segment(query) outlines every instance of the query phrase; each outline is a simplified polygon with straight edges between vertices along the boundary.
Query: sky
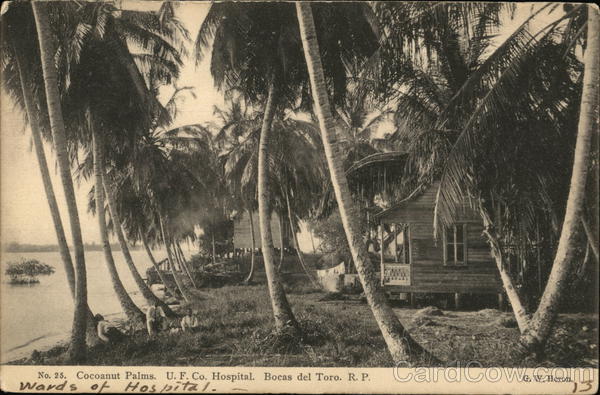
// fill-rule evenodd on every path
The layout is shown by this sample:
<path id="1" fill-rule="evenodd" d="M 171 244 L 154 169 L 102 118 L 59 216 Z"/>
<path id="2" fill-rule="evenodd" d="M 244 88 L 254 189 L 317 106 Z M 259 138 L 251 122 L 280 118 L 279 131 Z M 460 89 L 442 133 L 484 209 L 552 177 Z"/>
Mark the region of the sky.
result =
<path id="1" fill-rule="evenodd" d="M 31 149 L 30 132 L 23 122 L 23 117 L 14 107 L 6 92 L 2 90 L 0 101 L 0 239 L 3 244 L 13 242 L 37 244 L 56 244 L 56 238 L 40 176 L 35 154 Z M 193 56 L 185 61 L 177 86 L 195 86 L 196 98 L 188 97 L 178 109 L 178 115 L 173 126 L 213 121 L 213 106 L 223 106 L 223 97 L 214 87 L 209 71 L 209 55 L 196 67 Z M 84 181 L 75 185 L 84 242 L 89 243 L 100 241 L 96 219 L 87 212 L 87 195 L 92 184 Z M 176 15 L 189 31 L 193 41 L 196 36 L 200 25 L 210 7 L 209 3 L 186 2 L 176 7 Z M 61 184 L 57 175 L 55 157 L 47 144 L 46 152 L 54 186 L 67 235 L 71 235 L 69 227 Z M 160 7 L 160 1 L 146 1 L 122 0 L 123 9 L 131 8 L 152 10 Z M 508 34 L 529 14 L 530 5 L 520 5 L 514 20 L 509 23 L 499 38 Z M 299 238 L 302 250 L 308 250 L 310 243 L 307 233 L 303 231 Z M 168 92 L 164 91 L 162 96 L 168 96 Z M 190 42 L 190 53 L 193 46 Z"/>

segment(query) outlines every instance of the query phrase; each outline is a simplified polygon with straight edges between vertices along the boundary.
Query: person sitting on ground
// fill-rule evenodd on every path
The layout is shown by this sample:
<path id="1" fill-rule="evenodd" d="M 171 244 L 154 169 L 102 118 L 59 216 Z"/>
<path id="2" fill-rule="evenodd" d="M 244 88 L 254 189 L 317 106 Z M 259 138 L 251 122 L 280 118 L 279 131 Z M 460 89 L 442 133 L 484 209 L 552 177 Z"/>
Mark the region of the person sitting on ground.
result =
<path id="1" fill-rule="evenodd" d="M 148 335 L 151 337 L 157 334 L 160 330 L 164 329 L 163 327 L 166 319 L 166 315 L 161 307 L 159 306 L 157 300 L 154 304 L 149 306 L 146 312 L 146 320 Z"/>
<path id="2" fill-rule="evenodd" d="M 111 324 L 107 321 L 104 318 L 101 314 L 96 314 L 95 318 L 97 325 L 96 325 L 98 337 L 105 343 L 116 343 L 121 341 L 125 336 L 124 334 Z"/>
<path id="3" fill-rule="evenodd" d="M 199 321 L 195 314 L 193 314 L 192 309 L 188 308 L 186 312 L 186 314 L 181 320 L 181 328 L 183 332 L 188 331 L 192 332 L 196 330 L 200 325 Z"/>

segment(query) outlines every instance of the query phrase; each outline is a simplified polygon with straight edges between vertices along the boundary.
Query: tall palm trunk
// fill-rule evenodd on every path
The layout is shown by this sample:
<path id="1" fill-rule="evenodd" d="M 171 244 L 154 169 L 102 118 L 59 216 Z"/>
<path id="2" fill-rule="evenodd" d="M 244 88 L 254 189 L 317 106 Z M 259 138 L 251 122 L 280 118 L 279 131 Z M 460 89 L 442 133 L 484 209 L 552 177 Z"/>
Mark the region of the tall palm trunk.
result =
<path id="1" fill-rule="evenodd" d="M 480 206 L 480 215 L 483 221 L 484 227 L 484 233 L 486 237 L 497 266 L 503 286 L 503 288 L 506 293 L 521 334 L 528 328 L 528 315 L 512 279 L 510 274 L 505 266 L 504 256 L 495 227 L 486 211 Z"/>
<path id="2" fill-rule="evenodd" d="M 175 269 L 174 261 L 169 245 L 169 239 L 167 238 L 163 219 L 161 214 L 159 212 L 159 220 L 162 239 L 167 252 L 167 257 L 170 269 L 173 275 L 174 280 L 181 295 L 188 304 L 192 300 L 183 283 Z"/>
<path id="3" fill-rule="evenodd" d="M 96 215 L 98 220 L 100 236 L 103 248 L 106 264 L 110 275 L 113 288 L 123 311 L 129 319 L 136 324 L 143 324 L 144 320 L 144 314 L 135 304 L 127 292 L 121 281 L 116 268 L 112 253 L 107 229 L 104 202 L 104 197 L 102 177 L 104 158 L 103 160 L 102 145 L 96 132 L 92 132 L 93 166 L 95 180 L 94 191 L 96 210 Z"/>
<path id="4" fill-rule="evenodd" d="M 293 216 L 288 193 L 286 189 L 285 196 L 288 215 L 288 219 L 290 223 L 290 227 L 291 235 L 294 247 L 297 253 L 298 258 L 301 266 L 313 285 L 313 286 L 318 287 L 318 283 L 314 279 L 308 270 L 304 260 L 303 254 L 300 250 L 296 232 L 294 225 Z"/>
<path id="5" fill-rule="evenodd" d="M 600 24 L 597 11 L 593 6 L 588 5 L 588 17 L 587 46 L 584 59 L 584 71 L 582 95 L 579 120 L 572 175 L 564 220 L 557 250 L 550 275 L 537 310 L 530 321 L 529 328 L 521 337 L 521 343 L 527 351 L 538 351 L 544 346 L 556 317 L 559 303 L 563 296 L 568 275 L 573 266 L 576 249 L 577 228 L 583 211 L 585 195 L 585 191 L 591 147 L 591 140 L 598 121 L 598 80 L 600 72 Z"/>
<path id="6" fill-rule="evenodd" d="M 176 315 L 169 307 L 169 306 L 157 297 L 149 288 L 141 276 L 135 265 L 128 247 L 128 244 L 122 229 L 122 223 L 115 204 L 114 197 L 110 188 L 106 181 L 106 178 L 102 172 L 101 175 L 102 183 L 104 187 L 105 195 L 109 209 L 109 213 L 113 221 L 113 226 L 123 255 L 127 265 L 137 286 L 148 305 L 153 305 L 158 304 L 163 310 L 168 317 L 175 317 Z"/>
<path id="7" fill-rule="evenodd" d="M 58 88 L 53 46 L 50 25 L 47 13 L 47 5 L 40 2 L 32 2 L 33 11 L 36 23 L 41 59 L 45 91 L 54 146 L 60 175 L 63 186 L 70 222 L 73 244 L 75 252 L 75 303 L 73 325 L 69 352 L 72 362 L 77 363 L 84 361 L 86 357 L 86 329 L 88 309 L 87 302 L 87 282 L 84 249 L 76 200 L 70 168 L 64 122 Z"/>
<path id="8" fill-rule="evenodd" d="M 274 262 L 274 251 L 270 220 L 270 211 L 269 174 L 269 145 L 271 126 L 273 120 L 275 107 L 275 85 L 273 80 L 270 80 L 267 102 L 265 108 L 261 130 L 259 146 L 258 163 L 258 206 L 261 241 L 263 259 L 276 327 L 279 331 L 285 327 L 290 327 L 298 329 L 298 324 L 291 309 L 284 291 L 279 270 L 276 269 Z"/>
<path id="9" fill-rule="evenodd" d="M 44 188 L 57 238 L 57 242 L 62 261 L 73 302 L 76 302 L 75 275 L 72 260 L 67 242 L 61 217 L 49 172 L 41 135 L 39 119 L 35 106 L 32 89 L 26 82 L 28 73 L 25 71 L 24 62 L 17 50 L 17 54 L 16 59 L 25 108 L 32 134 L 33 143 Z M 87 305 L 87 323 L 86 328 L 88 344 L 95 344 L 98 340 L 97 333 L 95 329 L 95 322 L 93 314 Z"/>
<path id="10" fill-rule="evenodd" d="M 279 213 L 278 212 L 279 226 L 279 230 L 280 250 L 280 254 L 279 259 L 278 270 L 281 270 L 284 260 L 284 226 L 283 215 Z"/>
<path id="11" fill-rule="evenodd" d="M 26 82 L 27 76 L 21 56 L 17 53 L 16 59 L 25 108 L 28 118 L 39 168 L 57 239 L 59 250 L 65 271 L 69 287 L 73 300 L 75 300 L 75 273 L 61 218 L 48 167 L 40 130 L 40 125 L 37 111 L 35 107 L 34 99 L 32 89 Z"/>
<path id="12" fill-rule="evenodd" d="M 146 237 L 144 233 L 140 230 L 140 237 L 145 249 L 147 254 L 161 281 L 169 293 L 174 296 L 177 295 L 171 284 L 165 277 L 157 263 L 148 245 Z"/>
<path id="13" fill-rule="evenodd" d="M 368 302 L 392 357 L 395 362 L 410 361 L 417 355 L 430 361 L 434 358 L 409 336 L 388 303 L 373 266 L 369 259 L 358 221 L 360 217 L 351 196 L 343 166 L 343 162 L 336 139 L 336 134 L 328 99 L 311 6 L 310 2 L 297 2 L 296 7 L 303 46 L 311 84 L 311 90 L 319 123 L 331 179 L 343 224 L 353 259 Z"/>
<path id="14" fill-rule="evenodd" d="M 174 247 L 176 248 L 176 252 L 177 252 L 180 258 L 180 261 L 183 268 L 191 282 L 194 288 L 198 288 L 188 264 L 188 263 L 184 255 L 180 245 L 179 242 L 176 242 Z"/>
<path id="15" fill-rule="evenodd" d="M 192 299 L 184 279 L 180 276 L 179 271 L 181 271 L 181 267 L 177 268 L 176 265 L 180 266 L 179 262 L 177 258 L 176 252 L 172 246 L 172 242 L 168 242 L 167 247 L 168 254 L 171 258 L 169 261 L 171 270 L 176 284 L 179 289 L 181 294 L 185 300 L 189 303 Z"/>
<path id="16" fill-rule="evenodd" d="M 250 270 L 244 282 L 249 284 L 252 280 L 254 276 L 255 270 L 255 242 L 254 225 L 252 212 L 249 208 L 247 211 L 249 216 L 251 236 L 251 257 Z"/>

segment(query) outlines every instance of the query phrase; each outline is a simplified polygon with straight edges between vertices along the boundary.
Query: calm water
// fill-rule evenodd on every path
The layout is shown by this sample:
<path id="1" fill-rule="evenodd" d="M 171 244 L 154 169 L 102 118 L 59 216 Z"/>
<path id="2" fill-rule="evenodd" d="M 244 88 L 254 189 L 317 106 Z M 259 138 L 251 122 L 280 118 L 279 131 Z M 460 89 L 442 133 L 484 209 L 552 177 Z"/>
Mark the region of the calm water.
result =
<path id="1" fill-rule="evenodd" d="M 33 349 L 43 350 L 49 348 L 57 342 L 68 338 L 73 319 L 73 304 L 59 252 L 49 252 L 45 253 L 1 253 L 0 344 L 1 363 L 29 355 Z M 120 306 L 112 287 L 108 270 L 105 264 L 102 251 L 86 252 L 86 260 L 88 284 L 88 302 L 93 312 L 102 314 L 108 319 L 115 318 L 121 314 Z M 20 258 L 35 259 L 54 267 L 56 272 L 49 276 L 39 276 L 40 283 L 32 285 L 10 285 L 4 273 L 7 262 L 19 260 Z M 133 299 L 141 308 L 146 307 L 120 251 L 115 251 L 114 255 L 120 278 Z M 145 278 L 145 271 L 151 264 L 145 251 L 132 251 L 133 259 L 141 275 Z M 166 253 L 162 251 L 155 251 L 154 255 L 157 260 L 165 259 Z"/>

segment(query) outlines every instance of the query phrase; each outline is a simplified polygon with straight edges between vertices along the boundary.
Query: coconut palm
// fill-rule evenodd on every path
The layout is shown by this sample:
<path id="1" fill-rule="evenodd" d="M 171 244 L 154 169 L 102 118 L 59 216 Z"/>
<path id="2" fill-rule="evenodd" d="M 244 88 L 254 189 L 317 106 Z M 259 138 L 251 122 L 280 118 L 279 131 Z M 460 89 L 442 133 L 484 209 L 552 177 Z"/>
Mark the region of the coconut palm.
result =
<path id="1" fill-rule="evenodd" d="M 538 307 L 521 339 L 521 343 L 529 350 L 538 350 L 545 344 L 557 315 L 558 304 L 563 295 L 567 276 L 573 266 L 575 246 L 576 230 L 583 212 L 588 169 L 591 151 L 591 143 L 595 128 L 598 122 L 598 95 L 599 83 L 598 79 L 600 63 L 600 22 L 598 13 L 595 7 L 587 6 L 587 44 L 585 50 L 583 84 L 578 128 L 573 167 L 569 192 L 561 235 L 551 272 L 545 290 Z"/>
<path id="2" fill-rule="evenodd" d="M 411 141 L 403 179 L 405 194 L 441 177 L 436 208 L 436 229 L 453 221 L 453 214 L 466 193 L 470 195 L 485 224 L 487 238 L 520 328 L 526 328 L 527 316 L 526 306 L 517 290 L 517 283 L 507 268 L 508 254 L 518 254 L 522 261 L 532 260 L 531 252 L 543 245 L 542 254 L 552 255 L 551 240 L 558 229 L 558 219 L 568 183 L 563 170 L 571 155 L 564 147 L 573 145 L 572 137 L 562 132 L 573 124 L 578 88 L 570 77 L 579 73 L 577 63 L 569 50 L 580 22 L 570 23 L 561 38 L 551 33 L 567 18 L 577 20 L 576 7 L 534 35 L 528 31 L 528 22 L 543 11 L 552 11 L 559 6 L 544 4 L 505 40 L 495 47 L 490 39 L 498 29 L 501 5 L 488 3 L 449 4 L 378 4 L 376 9 L 388 34 L 383 42 L 381 62 L 387 66 L 377 70 L 388 99 L 396 102 L 398 131 L 392 140 Z M 528 286 L 528 280 L 519 272 L 519 286 Z M 536 229 L 548 229 L 540 238 Z M 539 150 L 540 141 L 546 146 L 545 150 Z M 505 246 L 517 245 L 512 251 Z M 511 96 L 506 92 L 519 92 Z"/>
<path id="3" fill-rule="evenodd" d="M 106 179 L 107 177 L 101 173 L 104 195 L 109 209 L 109 213 L 113 224 L 113 229 L 116 235 L 127 265 L 138 288 L 142 294 L 148 305 L 159 305 L 168 316 L 173 317 L 177 315 L 170 309 L 168 305 L 158 298 L 150 289 L 139 273 L 133 261 L 133 259 L 129 250 L 128 243 L 123 232 L 120 218 L 110 183 Z"/>
<path id="4" fill-rule="evenodd" d="M 67 278 L 72 297 L 75 298 L 75 276 L 72 261 L 54 191 L 51 181 L 43 145 L 43 132 L 46 126 L 41 123 L 39 112 L 45 117 L 48 112 L 44 110 L 45 102 L 40 94 L 36 95 L 37 88 L 43 84 L 41 77 L 41 65 L 37 62 L 39 58 L 39 46 L 30 38 L 36 34 L 31 5 L 24 3 L 13 3 L 3 18 L 2 51 L 4 58 L 3 63 L 4 67 L 2 71 L 3 85 L 14 98 L 15 103 L 19 104 L 26 114 L 32 135 L 32 139 L 53 223 L 55 228 L 59 250 Z M 23 38 L 29 38 L 24 42 Z"/>
<path id="5" fill-rule="evenodd" d="M 269 161 L 271 125 L 276 114 L 286 108 L 293 108 L 299 96 L 304 107 L 308 107 L 306 83 L 307 76 L 302 54 L 294 9 L 291 4 L 279 3 L 268 3 L 230 4 L 213 4 L 201 27 L 196 42 L 198 55 L 202 55 L 209 44 L 211 37 L 215 38 L 212 48 L 211 71 L 218 87 L 239 88 L 252 104 L 261 101 L 265 103 L 258 153 L 258 200 L 262 250 L 276 326 L 278 328 L 297 326 L 283 290 L 279 274 L 274 265 L 273 246 L 269 215 L 272 203 L 269 185 Z M 324 57 L 325 70 L 330 82 L 329 87 L 335 103 L 339 103 L 345 94 L 346 74 L 338 72 L 344 68 L 344 61 L 359 56 L 365 56 L 369 46 L 376 41 L 368 22 L 360 16 L 367 7 L 337 4 L 333 13 L 331 5 L 317 5 L 319 25 L 323 27 L 322 41 L 328 44 Z"/>
<path id="6" fill-rule="evenodd" d="M 104 156 L 103 152 L 104 148 L 97 132 L 92 131 L 92 142 L 95 184 L 94 189 L 96 212 L 99 225 L 99 229 L 105 257 L 105 262 L 109 271 L 113 287 L 123 310 L 131 322 L 137 325 L 143 325 L 145 317 L 144 313 L 137 307 L 124 287 L 119 277 L 111 250 L 106 221 L 103 180 L 104 164 Z"/>
<path id="7" fill-rule="evenodd" d="M 148 73 L 152 74 L 153 88 L 160 82 L 168 83 L 177 76 L 180 60 L 170 42 L 172 34 L 164 29 L 163 22 L 159 23 L 156 16 L 125 13 L 115 18 L 110 7 L 102 5 L 91 5 L 89 10 L 94 17 L 90 22 L 93 27 L 77 49 L 77 62 L 69 65 L 70 76 L 66 98 L 67 106 L 74 122 L 86 122 L 98 141 L 105 137 L 98 134 L 100 129 L 114 141 L 122 141 L 110 151 L 101 154 L 109 159 L 109 167 L 103 160 L 98 164 L 103 182 L 95 185 L 95 197 L 105 198 L 104 194 L 98 195 L 97 187 L 105 189 L 114 229 L 121 244 L 125 259 L 136 283 L 147 301 L 153 304 L 158 302 L 168 314 L 175 315 L 164 303 L 160 302 L 143 281 L 132 260 L 121 227 L 120 214 L 113 197 L 112 182 L 108 182 L 104 174 L 107 168 L 120 168 L 126 160 L 128 148 L 136 144 L 139 135 L 156 123 L 163 123 L 169 116 L 149 90 L 138 67 L 145 66 L 149 68 Z M 129 297 L 121 284 L 109 245 L 105 245 L 106 262 L 118 297 L 124 310 L 131 319 L 138 321 L 141 312 Z M 142 40 L 141 47 L 151 52 L 152 56 L 142 53 L 130 53 L 126 41 L 130 37 L 134 42 Z M 106 220 L 97 207 L 105 203 L 96 201 L 94 206 L 99 216 L 101 236 L 105 237 Z M 89 144 L 88 135 L 81 134 L 78 138 L 81 145 Z M 84 177 L 89 171 L 89 159 L 80 169 Z M 96 94 L 91 96 L 85 93 L 93 87 Z M 136 64 L 135 60 L 141 58 L 144 62 Z"/>
<path id="8" fill-rule="evenodd" d="M 220 3 L 212 6 L 201 26 L 196 41 L 197 62 L 201 59 L 209 45 L 210 39 L 214 36 L 212 47 L 211 72 L 217 86 L 231 88 L 243 83 L 242 91 L 254 103 L 260 98 L 266 102 L 264 112 L 258 149 L 258 207 L 262 249 L 263 257 L 276 328 L 280 330 L 288 326 L 297 331 L 298 325 L 287 300 L 279 274 L 274 265 L 273 243 L 270 222 L 270 197 L 268 179 L 269 145 L 271 126 L 276 110 L 276 101 L 285 100 L 287 91 L 295 89 L 291 84 L 293 77 L 284 84 L 282 79 L 293 76 L 294 70 L 283 75 L 283 71 L 290 66 L 294 67 L 293 55 L 288 49 L 292 47 L 289 42 L 293 37 L 293 25 L 285 24 L 285 4 L 238 4 Z M 235 52 L 230 52 L 228 48 L 236 48 Z"/>
<path id="9" fill-rule="evenodd" d="M 388 303 L 373 266 L 370 262 L 357 219 L 357 208 L 352 200 L 343 166 L 343 162 L 336 141 L 335 123 L 329 104 L 329 100 L 321 60 L 311 5 L 310 3 L 296 3 L 296 7 L 301 36 L 311 83 L 311 89 L 315 105 L 315 109 L 319 122 L 322 138 L 332 182 L 338 206 L 352 255 L 365 295 L 393 359 L 397 362 L 411 360 L 416 355 L 423 355 L 432 358 L 421 346 L 410 337 L 396 316 Z"/>
<path id="10" fill-rule="evenodd" d="M 73 327 L 69 352 L 71 360 L 76 363 L 82 362 L 86 356 L 86 345 L 85 340 L 88 308 L 87 307 L 87 286 L 85 260 L 81 229 L 69 161 L 65 129 L 59 94 L 56 68 L 54 62 L 54 55 L 51 29 L 48 17 L 48 4 L 32 3 L 37 29 L 47 105 L 55 150 L 60 174 L 65 194 L 69 216 L 75 254 L 75 291 L 76 296 Z"/>

